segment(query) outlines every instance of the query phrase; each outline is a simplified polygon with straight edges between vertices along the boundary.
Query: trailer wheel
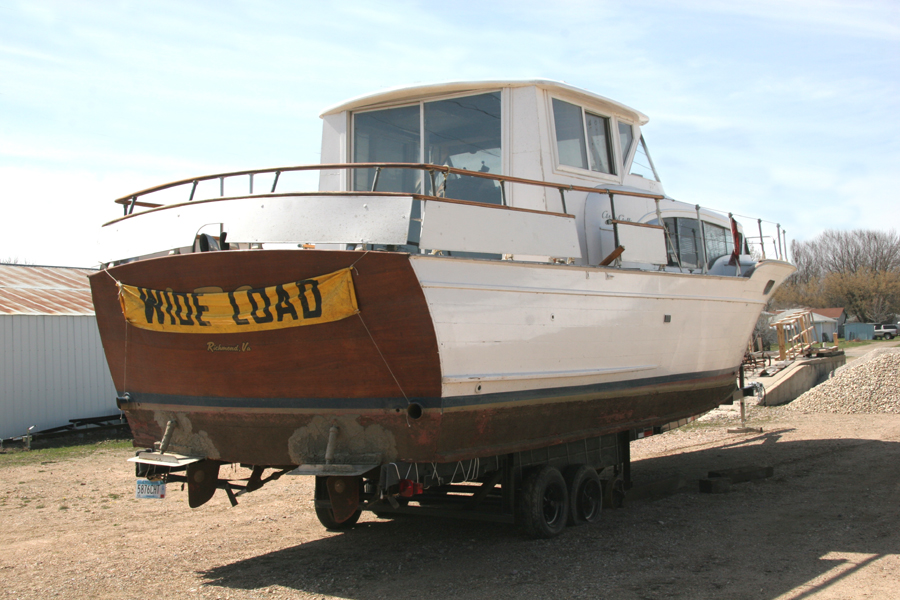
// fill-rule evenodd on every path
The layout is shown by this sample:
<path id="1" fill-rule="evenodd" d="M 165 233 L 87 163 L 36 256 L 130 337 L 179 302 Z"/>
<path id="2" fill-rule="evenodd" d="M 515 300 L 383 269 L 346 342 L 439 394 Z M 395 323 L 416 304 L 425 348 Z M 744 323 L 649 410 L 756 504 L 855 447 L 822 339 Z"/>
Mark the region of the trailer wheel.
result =
<path id="1" fill-rule="evenodd" d="M 316 481 L 314 495 L 316 516 L 322 525 L 329 530 L 345 530 L 354 527 L 361 515 L 362 510 L 357 510 L 346 520 L 339 522 L 335 519 L 334 513 L 331 507 L 320 506 L 319 501 L 330 502 L 328 491 L 326 484 L 327 477 L 316 476 Z"/>
<path id="2" fill-rule="evenodd" d="M 626 496 L 625 483 L 621 478 L 617 478 L 609 482 L 609 491 L 611 504 L 612 508 L 618 509 L 623 508 Z"/>
<path id="3" fill-rule="evenodd" d="M 520 520 L 527 534 L 532 538 L 545 539 L 554 537 L 562 532 L 566 525 L 568 517 L 569 501 L 566 483 L 560 471 L 548 464 L 530 472 L 523 483 L 520 499 Z"/>
<path id="4" fill-rule="evenodd" d="M 345 530 L 354 527 L 358 521 L 361 515 L 361 511 L 357 511 L 348 519 L 340 523 L 335 520 L 333 511 L 329 508 L 315 506 L 316 515 L 321 524 L 328 530 Z"/>
<path id="5" fill-rule="evenodd" d="M 595 523 L 600 520 L 603 501 L 603 491 L 600 478 L 594 469 L 586 465 L 575 465 L 566 470 L 566 480 L 568 484 L 569 506 L 568 524 L 571 526 L 586 523 Z"/>

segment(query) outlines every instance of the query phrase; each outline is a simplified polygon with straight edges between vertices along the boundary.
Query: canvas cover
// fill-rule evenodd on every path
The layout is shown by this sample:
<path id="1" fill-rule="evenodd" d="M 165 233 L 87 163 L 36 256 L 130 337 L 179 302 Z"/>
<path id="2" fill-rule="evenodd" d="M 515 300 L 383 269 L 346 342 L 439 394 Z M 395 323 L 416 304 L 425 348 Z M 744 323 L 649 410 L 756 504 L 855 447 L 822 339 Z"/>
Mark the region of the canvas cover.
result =
<path id="1" fill-rule="evenodd" d="M 138 328 L 164 332 L 211 334 L 269 330 L 317 324 L 340 320 L 359 312 L 350 267 L 321 276 L 257 289 L 246 289 L 227 292 L 177 292 L 170 290 L 155 290 L 118 283 L 120 304 L 127 322 Z"/>

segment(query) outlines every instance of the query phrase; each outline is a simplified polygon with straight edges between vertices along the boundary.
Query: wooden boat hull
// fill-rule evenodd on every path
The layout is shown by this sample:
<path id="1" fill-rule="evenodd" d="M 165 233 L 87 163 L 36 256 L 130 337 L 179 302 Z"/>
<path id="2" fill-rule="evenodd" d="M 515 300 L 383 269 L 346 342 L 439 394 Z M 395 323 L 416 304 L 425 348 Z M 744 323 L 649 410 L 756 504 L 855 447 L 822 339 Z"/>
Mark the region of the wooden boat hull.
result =
<path id="1" fill-rule="evenodd" d="M 637 302 L 639 309 L 625 320 L 631 328 L 650 318 L 642 303 L 654 304 L 653 319 L 670 311 L 687 314 L 675 291 L 697 276 L 615 271 L 625 289 L 609 289 L 606 297 L 572 287 L 599 269 L 424 257 L 399 253 L 308 250 L 251 250 L 178 255 L 123 264 L 90 277 L 98 324 L 122 410 L 127 413 L 138 447 L 149 447 L 161 439 L 167 422 L 175 421 L 171 451 L 229 462 L 274 466 L 324 463 L 331 426 L 338 426 L 333 462 L 372 466 L 396 461 L 445 462 L 525 450 L 633 428 L 657 425 L 704 412 L 720 403 L 733 392 L 743 346 L 769 290 L 761 290 L 770 277 L 720 278 L 727 299 L 708 297 L 709 306 L 729 306 L 694 320 L 698 327 L 720 326 L 723 320 L 732 320 L 728 345 L 698 341 L 696 359 L 677 361 L 665 358 L 684 349 L 641 341 L 607 340 L 608 350 L 578 348 L 575 342 L 586 332 L 617 331 L 609 318 Z M 213 285 L 230 292 L 243 286 L 254 288 L 325 274 L 351 265 L 360 314 L 330 323 L 269 331 L 207 335 L 149 331 L 126 324 L 117 299 L 116 281 L 145 288 L 188 292 Z M 601 319 L 584 317 L 582 326 L 566 321 L 567 311 L 609 308 L 616 306 Z M 545 309 L 528 299 L 539 296 L 551 305 L 552 326 L 532 319 Z M 534 283 L 526 290 L 497 289 L 523 279 Z M 481 372 L 465 371 L 471 354 L 480 356 Z M 649 286 L 656 291 L 638 298 L 628 285 Z M 488 333 L 482 344 L 474 344 L 465 336 L 479 330 Z M 539 364 L 562 365 L 566 368 L 535 374 Z M 477 274 L 466 284 L 453 279 L 466 271 Z M 493 327 L 520 318 L 523 328 Z M 771 276 L 779 280 L 791 272 L 789 264 Z M 508 373 L 509 364 L 522 364 L 521 373 Z M 498 307 L 496 297 L 508 298 L 508 305 Z M 539 289 L 541 277 L 549 277 L 546 289 Z M 476 279 L 495 282 L 486 287 Z"/>

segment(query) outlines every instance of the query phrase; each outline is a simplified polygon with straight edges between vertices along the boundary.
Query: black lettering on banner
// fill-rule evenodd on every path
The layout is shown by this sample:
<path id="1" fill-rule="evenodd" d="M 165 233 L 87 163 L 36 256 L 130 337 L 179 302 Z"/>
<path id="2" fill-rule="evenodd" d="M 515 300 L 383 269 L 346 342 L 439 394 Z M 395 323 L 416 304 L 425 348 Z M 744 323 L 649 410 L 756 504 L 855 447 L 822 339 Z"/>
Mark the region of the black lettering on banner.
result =
<path id="1" fill-rule="evenodd" d="M 161 300 L 159 297 L 163 293 L 159 292 L 155 296 L 153 290 L 138 287 L 139 295 L 144 305 L 145 320 L 148 324 L 152 324 L 155 316 L 160 324 L 164 324 L 164 317 Z"/>
<path id="2" fill-rule="evenodd" d="M 228 296 L 233 310 L 232 320 L 238 325 L 248 325 L 249 321 L 239 317 L 240 313 L 240 309 L 238 305 L 234 296 L 234 292 L 228 292 Z"/>
<path id="3" fill-rule="evenodd" d="M 173 299 L 168 291 L 160 292 L 160 293 L 165 301 L 165 312 L 169 315 L 170 319 L 170 325 L 176 325 L 176 319 L 173 313 L 174 303 Z"/>
<path id="4" fill-rule="evenodd" d="M 303 315 L 305 319 L 322 317 L 322 300 L 321 295 L 318 289 L 318 281 L 314 279 L 310 279 L 297 282 L 300 292 L 300 299 L 303 311 Z M 313 297 L 315 301 L 315 309 L 310 310 L 308 301 L 306 297 L 306 284 L 310 284 Z"/>
<path id="5" fill-rule="evenodd" d="M 274 318 L 269 309 L 271 305 L 271 301 L 266 294 L 264 290 L 260 289 L 248 290 L 248 298 L 251 305 L 251 316 L 257 324 L 269 323 L 274 321 Z M 264 306 L 260 311 L 254 298 L 254 295 L 259 295 L 264 301 Z M 261 312 L 262 312 L 262 316 L 257 316 L 257 312 Z"/>
<path id="6" fill-rule="evenodd" d="M 199 296 L 196 294 L 190 294 L 191 298 L 193 302 L 193 305 L 196 311 L 196 320 L 198 325 L 203 326 L 208 326 L 211 324 L 209 322 L 202 320 L 202 314 L 209 311 L 208 307 L 200 304 L 199 301 Z"/>
<path id="7" fill-rule="evenodd" d="M 192 318 L 193 313 L 191 305 L 188 298 L 188 294 L 184 293 L 172 293 L 172 294 L 175 305 L 175 313 L 181 326 L 190 326 L 195 325 Z M 185 316 L 183 318 L 182 316 L 183 311 Z"/>
<path id="8" fill-rule="evenodd" d="M 275 306 L 278 321 L 282 322 L 285 315 L 290 314 L 295 321 L 299 318 L 294 307 L 291 303 L 289 294 L 284 289 L 283 285 L 277 285 L 276 288 L 277 302 Z"/>

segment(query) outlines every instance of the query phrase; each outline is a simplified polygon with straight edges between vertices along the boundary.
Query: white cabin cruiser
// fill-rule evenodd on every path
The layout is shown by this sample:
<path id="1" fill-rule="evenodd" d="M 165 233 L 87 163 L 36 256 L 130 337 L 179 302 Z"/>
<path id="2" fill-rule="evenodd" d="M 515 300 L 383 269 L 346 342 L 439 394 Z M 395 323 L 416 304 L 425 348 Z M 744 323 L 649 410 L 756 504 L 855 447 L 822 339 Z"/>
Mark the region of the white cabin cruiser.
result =
<path id="1" fill-rule="evenodd" d="M 247 490 L 259 488 L 266 468 L 316 475 L 319 518 L 330 527 L 351 525 L 363 509 L 397 511 L 397 500 L 438 495 L 463 479 L 483 484 L 476 501 L 487 502 L 501 485 L 500 514 L 517 516 L 534 535 L 557 534 L 560 484 L 573 518 L 596 507 L 596 494 L 584 491 L 600 469 L 624 465 L 628 449 L 605 440 L 701 414 L 732 396 L 745 346 L 763 306 L 794 267 L 783 260 L 754 260 L 740 226 L 729 216 L 666 197 L 641 131 L 649 118 L 622 104 L 562 83 L 536 80 L 452 83 L 396 89 L 355 99 L 325 111 L 321 165 L 250 170 L 181 180 L 121 198 L 126 215 L 103 226 L 101 260 L 108 268 L 91 278 L 99 325 L 113 378 L 137 445 L 182 455 L 193 507 L 235 484 L 218 479 L 219 464 L 238 462 L 255 466 Z M 318 191 L 294 191 L 288 179 L 298 171 L 319 170 Z M 174 472 L 149 451 L 139 461 L 145 473 Z M 572 456 L 576 446 L 584 456 L 573 464 L 553 448 Z M 521 509 L 515 497 L 539 498 Z"/>

